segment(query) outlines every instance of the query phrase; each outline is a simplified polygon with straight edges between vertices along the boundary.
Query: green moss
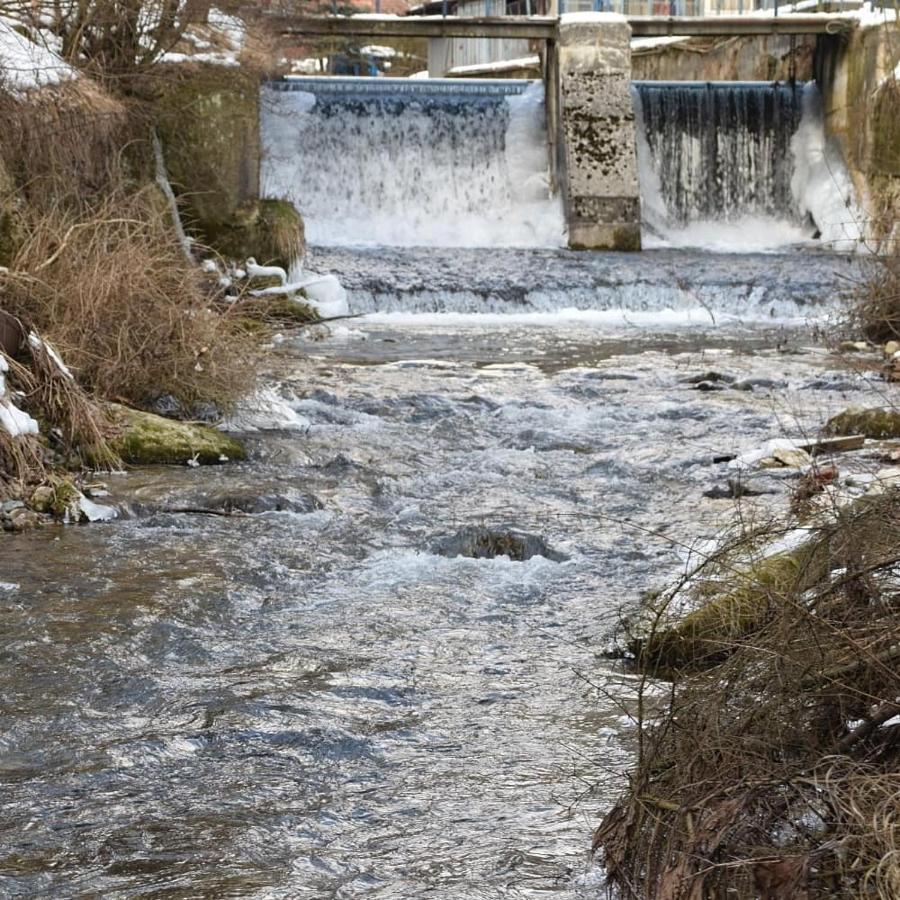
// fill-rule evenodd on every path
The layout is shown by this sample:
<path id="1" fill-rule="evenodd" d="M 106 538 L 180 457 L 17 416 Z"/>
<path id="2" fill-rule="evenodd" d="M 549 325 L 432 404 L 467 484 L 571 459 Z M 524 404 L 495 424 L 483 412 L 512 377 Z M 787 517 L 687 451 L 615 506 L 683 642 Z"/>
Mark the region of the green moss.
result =
<path id="1" fill-rule="evenodd" d="M 125 462 L 138 465 L 165 464 L 185 465 L 190 459 L 202 464 L 216 464 L 228 460 L 241 460 L 246 458 L 246 450 L 241 442 L 210 427 L 167 419 L 150 413 L 135 410 L 115 404 L 108 404 L 108 410 L 118 432 L 111 440 L 111 445 Z"/>
<path id="2" fill-rule="evenodd" d="M 154 105 L 155 117 L 170 179 L 182 198 L 188 214 L 199 223 L 221 223 L 229 221 L 240 203 L 257 197 L 259 162 L 259 77 L 242 69 L 211 65 L 177 66 L 159 80 L 162 86 Z"/>
<path id="3" fill-rule="evenodd" d="M 891 175 L 900 174 L 900 86 L 892 79 L 888 79 L 876 94 L 871 119 L 872 135 L 871 168 L 874 173 Z"/>
<path id="4" fill-rule="evenodd" d="M 734 647 L 735 642 L 763 623 L 772 604 L 816 582 L 824 573 L 823 565 L 825 545 L 819 540 L 811 540 L 793 552 L 767 556 L 744 571 L 732 574 L 733 588 L 717 595 L 670 627 L 662 629 L 645 638 L 634 641 L 629 648 L 639 660 L 643 668 L 659 672 L 701 667 L 715 660 Z"/>
<path id="5" fill-rule="evenodd" d="M 52 494 L 47 505 L 47 511 L 60 521 L 73 520 L 77 522 L 80 515 L 80 491 L 69 481 L 63 479 L 51 484 Z"/>
<path id="6" fill-rule="evenodd" d="M 830 434 L 841 435 L 861 434 L 873 439 L 900 438 L 900 411 L 890 408 L 872 408 L 866 409 L 851 407 L 828 420 L 825 426 L 825 431 Z"/>
<path id="7" fill-rule="evenodd" d="M 275 199 L 245 201 L 237 206 L 233 213 L 227 220 L 219 222 L 209 221 L 199 224 L 207 243 L 224 256 L 241 261 L 253 256 L 259 263 L 274 263 L 288 269 L 302 257 L 304 249 L 304 228 L 301 216 L 290 202 Z"/>

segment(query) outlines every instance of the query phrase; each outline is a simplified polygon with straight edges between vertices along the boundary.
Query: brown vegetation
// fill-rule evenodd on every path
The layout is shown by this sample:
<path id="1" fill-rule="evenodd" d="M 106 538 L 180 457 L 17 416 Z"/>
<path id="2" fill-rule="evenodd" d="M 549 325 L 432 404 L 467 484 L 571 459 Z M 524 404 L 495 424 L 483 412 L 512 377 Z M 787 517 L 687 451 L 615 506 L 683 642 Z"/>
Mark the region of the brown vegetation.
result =
<path id="1" fill-rule="evenodd" d="M 876 256 L 868 271 L 868 276 L 862 284 L 858 285 L 850 312 L 850 329 L 874 342 L 884 342 L 900 338 L 900 247 L 896 251 Z"/>
<path id="2" fill-rule="evenodd" d="M 3 283 L 6 309 L 35 325 L 58 350 L 84 386 L 103 397 L 144 406 L 163 393 L 176 397 L 187 407 L 209 400 L 226 407 L 253 383 L 253 348 L 237 317 L 212 308 L 200 270 L 186 261 L 171 227 L 168 209 L 152 186 L 136 194 L 112 193 L 101 200 L 88 212 L 76 215 L 59 208 L 27 221 L 25 238 Z"/>
<path id="3" fill-rule="evenodd" d="M 900 894 L 900 726 L 893 722 L 900 709 L 900 492 L 889 492 L 841 511 L 814 536 L 815 552 L 805 554 L 812 568 L 757 587 L 754 617 L 728 636 L 717 635 L 702 668 L 675 674 L 670 700 L 657 721 L 640 722 L 639 757 L 626 791 L 595 834 L 595 846 L 603 855 L 612 885 L 626 898 L 693 900 L 724 897 L 805 900 L 828 897 L 895 898 Z M 718 597 L 728 596 L 728 566 L 722 568 Z"/>

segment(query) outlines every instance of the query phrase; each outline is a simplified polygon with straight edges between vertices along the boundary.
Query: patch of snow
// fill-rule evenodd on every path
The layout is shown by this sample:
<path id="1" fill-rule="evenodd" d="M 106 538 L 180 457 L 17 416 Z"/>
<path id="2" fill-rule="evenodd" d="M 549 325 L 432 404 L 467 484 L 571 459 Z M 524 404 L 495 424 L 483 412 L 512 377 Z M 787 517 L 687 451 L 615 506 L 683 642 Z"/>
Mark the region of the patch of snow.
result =
<path id="1" fill-rule="evenodd" d="M 530 56 L 487 63 L 464 65 L 453 67 L 447 72 L 448 76 L 487 72 L 501 72 L 523 68 L 536 67 L 540 65 L 540 56 Z"/>
<path id="2" fill-rule="evenodd" d="M 27 413 L 19 409 L 13 402 L 7 391 L 6 380 L 6 374 L 9 370 L 8 362 L 0 353 L 0 427 L 12 437 L 39 433 L 38 423 Z"/>
<path id="3" fill-rule="evenodd" d="M 797 450 L 801 447 L 796 441 L 789 439 L 777 438 L 768 441 L 758 448 L 745 452 L 728 463 L 728 468 L 735 470 L 745 470 L 751 468 L 761 460 L 772 456 L 775 450 Z"/>
<path id="4" fill-rule="evenodd" d="M 631 39 L 631 46 L 632 51 L 651 49 L 658 47 L 681 43 L 691 39 L 685 36 L 670 35 L 672 36 L 641 37 Z"/>
<path id="5" fill-rule="evenodd" d="M 16 93 L 59 83 L 76 77 L 76 71 L 47 46 L 33 42 L 17 31 L 9 20 L 0 19 L 0 75 L 8 88 Z"/>
<path id="6" fill-rule="evenodd" d="M 800 547 L 809 540 L 815 529 L 807 528 L 796 528 L 788 531 L 780 538 L 765 546 L 762 551 L 760 558 L 764 559 L 775 556 L 792 552 Z"/>
<path id="7" fill-rule="evenodd" d="M 286 271 L 282 268 L 278 266 L 271 266 L 259 265 L 252 256 L 246 260 L 245 266 L 247 275 L 251 278 L 260 277 L 278 277 L 281 281 L 282 285 L 286 284 L 288 277 Z"/>
<path id="8" fill-rule="evenodd" d="M 373 57 L 389 59 L 400 55 L 400 52 L 393 47 L 377 45 L 367 45 L 360 48 L 359 54 Z"/>
<path id="9" fill-rule="evenodd" d="M 228 40 L 233 50 L 238 51 L 242 49 L 246 38 L 246 29 L 242 20 L 213 7 L 208 11 L 207 22 L 209 26 Z"/>
<path id="10" fill-rule="evenodd" d="M 229 54 L 222 54 L 214 52 L 210 52 L 191 54 L 170 51 L 162 55 L 161 60 L 165 62 L 174 63 L 201 62 L 220 65 L 230 67 L 235 67 L 239 66 L 238 60 Z"/>
<path id="11" fill-rule="evenodd" d="M 308 304 L 314 308 L 322 318 L 327 319 L 350 314 L 346 291 L 337 278 L 333 274 L 315 275 L 311 272 L 309 277 L 302 280 L 299 285 L 306 292 Z"/>

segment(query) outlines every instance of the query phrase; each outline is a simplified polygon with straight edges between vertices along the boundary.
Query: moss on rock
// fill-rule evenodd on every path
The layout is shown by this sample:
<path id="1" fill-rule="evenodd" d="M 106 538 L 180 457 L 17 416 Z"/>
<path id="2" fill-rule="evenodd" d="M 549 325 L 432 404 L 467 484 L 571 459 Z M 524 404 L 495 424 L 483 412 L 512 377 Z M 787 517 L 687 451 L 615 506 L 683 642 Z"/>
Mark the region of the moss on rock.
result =
<path id="1" fill-rule="evenodd" d="M 633 641 L 629 648 L 645 670 L 665 671 L 702 667 L 714 661 L 763 621 L 771 604 L 813 582 L 823 575 L 821 541 L 811 540 L 796 550 L 767 557 L 746 569 L 732 574 L 733 588 L 716 596 L 671 626 L 654 631 L 647 637 Z"/>
<path id="2" fill-rule="evenodd" d="M 236 260 L 244 260 L 251 256 L 265 264 L 274 263 L 289 270 L 293 264 L 301 259 L 304 251 L 304 228 L 301 216 L 289 201 L 273 199 L 244 201 L 227 220 L 220 222 L 207 222 L 202 225 L 206 241 L 223 255 Z"/>
<path id="3" fill-rule="evenodd" d="M 825 426 L 825 431 L 830 434 L 837 435 L 860 434 L 872 439 L 900 438 L 900 411 L 889 407 L 867 408 L 851 407 L 828 420 Z"/>
<path id="4" fill-rule="evenodd" d="M 211 427 L 168 419 L 154 414 L 136 410 L 116 404 L 108 404 L 109 414 L 118 432 L 111 440 L 111 445 L 125 462 L 138 465 L 167 464 L 185 465 L 190 459 L 202 464 L 215 464 L 226 461 L 246 459 L 246 449 L 241 442 Z"/>

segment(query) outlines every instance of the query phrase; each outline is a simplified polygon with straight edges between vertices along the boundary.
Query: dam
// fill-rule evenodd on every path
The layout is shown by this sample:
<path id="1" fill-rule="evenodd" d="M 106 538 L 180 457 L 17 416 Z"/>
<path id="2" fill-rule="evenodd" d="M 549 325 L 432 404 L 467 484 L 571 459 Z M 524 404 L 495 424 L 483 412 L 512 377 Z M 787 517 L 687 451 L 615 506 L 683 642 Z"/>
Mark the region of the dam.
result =
<path id="1" fill-rule="evenodd" d="M 268 83 L 261 101 L 262 194 L 289 198 L 303 213 L 310 242 L 327 246 L 562 247 L 567 241 L 565 203 L 554 185 L 548 154 L 545 90 L 541 81 L 308 77 Z M 820 95 L 815 84 L 636 82 L 630 88 L 635 127 L 634 176 L 640 196 L 643 240 L 647 246 L 684 244 L 714 230 L 744 249 L 763 249 L 821 238 L 842 246 L 855 238 L 844 227 L 842 188 L 829 179 L 814 183 L 817 195 L 832 196 L 833 210 L 811 212 L 809 173 L 824 142 Z M 833 176 L 843 171 L 839 157 L 827 161 Z"/>

